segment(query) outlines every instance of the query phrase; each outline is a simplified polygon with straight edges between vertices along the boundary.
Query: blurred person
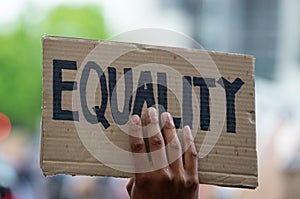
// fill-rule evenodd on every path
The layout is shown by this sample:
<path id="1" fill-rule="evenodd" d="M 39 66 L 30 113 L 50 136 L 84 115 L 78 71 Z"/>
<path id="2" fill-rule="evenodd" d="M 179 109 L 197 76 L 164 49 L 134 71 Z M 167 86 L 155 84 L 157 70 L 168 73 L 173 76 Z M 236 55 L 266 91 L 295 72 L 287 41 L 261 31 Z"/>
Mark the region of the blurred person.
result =
<path id="1" fill-rule="evenodd" d="M 34 195 L 32 186 L 30 182 L 29 176 L 30 172 L 28 166 L 29 163 L 27 161 L 30 154 L 29 145 L 28 139 L 24 133 L 24 132 L 17 130 L 19 129 L 14 129 L 14 132 L 7 138 L 0 143 L 0 155 L 2 162 L 0 159 L 0 170 L 1 168 L 0 177 L 0 185 L 6 188 L 9 192 L 5 197 L 16 199 L 24 199 L 22 198 L 30 199 L 34 199 Z"/>
<path id="2" fill-rule="evenodd" d="M 0 199 L 14 199 L 10 187 L 13 185 L 17 178 L 17 174 L 15 170 L 7 164 L 6 160 L 0 154 Z"/>
<path id="3" fill-rule="evenodd" d="M 11 192 L 9 188 L 2 187 L 0 184 L 0 199 L 13 199 L 12 193 Z"/>
<path id="4" fill-rule="evenodd" d="M 147 110 L 147 113 L 145 119 L 147 134 L 154 133 L 153 136 L 148 137 L 149 145 L 148 147 L 144 140 L 142 137 L 143 131 L 141 118 L 137 115 L 131 116 L 130 139 L 131 152 L 136 153 L 140 153 L 141 156 L 133 156 L 135 168 L 150 168 L 154 165 L 168 163 L 168 166 L 153 171 L 142 173 L 136 173 L 133 179 L 132 177 L 127 185 L 127 190 L 131 199 L 155 199 L 159 198 L 168 199 L 194 199 L 198 198 L 199 186 L 198 175 L 198 158 L 191 131 L 189 126 L 185 126 L 182 131 L 183 135 L 183 145 L 180 144 L 176 131 L 172 116 L 168 112 L 164 112 L 161 116 L 162 131 L 160 129 L 157 111 L 152 107 Z M 150 152 L 158 151 L 158 156 L 152 157 L 152 163 L 147 156 L 147 146 Z M 174 157 L 178 158 L 173 162 L 167 162 L 169 157 Z M 167 145 L 166 150 L 157 151 Z M 183 159 L 181 153 L 182 149 L 186 149 L 183 155 Z"/>

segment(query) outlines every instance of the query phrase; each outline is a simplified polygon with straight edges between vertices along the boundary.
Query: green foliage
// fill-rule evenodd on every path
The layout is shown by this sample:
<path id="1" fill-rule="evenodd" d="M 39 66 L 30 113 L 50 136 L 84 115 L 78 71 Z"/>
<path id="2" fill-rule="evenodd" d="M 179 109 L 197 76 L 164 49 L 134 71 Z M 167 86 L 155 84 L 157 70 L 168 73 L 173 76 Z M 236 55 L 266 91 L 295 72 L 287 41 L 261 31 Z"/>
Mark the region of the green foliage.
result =
<path id="1" fill-rule="evenodd" d="M 88 7 L 73 7 L 61 6 L 51 12 L 47 18 L 45 24 L 44 33 L 51 35 L 59 35 L 77 37 L 92 38 L 97 39 L 101 38 L 103 39 L 107 37 L 107 33 L 105 32 L 104 25 L 104 21 L 103 17 L 99 13 L 99 8 L 90 6 Z"/>
<path id="2" fill-rule="evenodd" d="M 49 12 L 43 20 L 33 24 L 29 21 L 24 19 L 24 17 L 20 18 L 14 31 L 9 34 L 2 34 L 0 29 L 0 112 L 9 116 L 13 124 L 24 125 L 30 127 L 34 127 L 38 122 L 41 115 L 42 87 L 42 48 L 41 39 L 43 34 L 65 36 L 82 37 L 86 38 L 103 39 L 107 38 L 107 33 L 104 26 L 104 21 L 98 7 L 93 6 L 75 7 L 60 6 Z M 30 8 L 23 15 L 30 15 Z"/>

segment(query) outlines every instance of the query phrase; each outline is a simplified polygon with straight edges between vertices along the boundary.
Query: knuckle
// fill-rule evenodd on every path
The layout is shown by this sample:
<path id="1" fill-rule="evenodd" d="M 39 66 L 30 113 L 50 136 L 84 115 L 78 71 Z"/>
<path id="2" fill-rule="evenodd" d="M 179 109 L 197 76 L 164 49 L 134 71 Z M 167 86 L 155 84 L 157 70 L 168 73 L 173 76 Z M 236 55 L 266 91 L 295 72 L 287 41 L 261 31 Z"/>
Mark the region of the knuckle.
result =
<path id="1" fill-rule="evenodd" d="M 140 175 L 136 182 L 136 186 L 144 187 L 147 186 L 155 184 L 159 184 L 165 186 L 170 186 L 173 182 L 172 176 L 167 172 L 163 170 L 162 171 L 154 174 L 155 173 L 147 173 Z"/>
<path id="2" fill-rule="evenodd" d="M 198 154 L 196 150 L 194 148 L 191 152 L 191 157 L 193 160 L 197 160 L 198 158 Z"/>
<path id="3" fill-rule="evenodd" d="M 167 183 L 168 184 L 172 183 L 173 180 L 171 175 L 170 174 L 166 172 L 162 172 L 160 176 L 160 181 L 163 183 Z"/>
<path id="4" fill-rule="evenodd" d="M 188 177 L 186 181 L 185 182 L 185 186 L 189 188 L 193 187 L 197 187 L 199 183 L 198 178 L 197 176 L 191 176 L 193 177 Z"/>
<path id="5" fill-rule="evenodd" d="M 150 144 L 157 148 L 161 148 L 163 144 L 163 140 L 162 139 L 159 135 L 155 135 L 155 136 L 152 137 L 154 138 L 151 138 Z"/>
<path id="6" fill-rule="evenodd" d="M 180 175 L 176 177 L 175 180 L 176 185 L 180 186 L 184 186 L 186 182 L 186 181 L 183 175 Z"/>
<path id="7" fill-rule="evenodd" d="M 144 147 L 144 143 L 140 140 L 138 140 L 131 143 L 131 151 L 134 152 L 141 152 L 142 151 Z"/>

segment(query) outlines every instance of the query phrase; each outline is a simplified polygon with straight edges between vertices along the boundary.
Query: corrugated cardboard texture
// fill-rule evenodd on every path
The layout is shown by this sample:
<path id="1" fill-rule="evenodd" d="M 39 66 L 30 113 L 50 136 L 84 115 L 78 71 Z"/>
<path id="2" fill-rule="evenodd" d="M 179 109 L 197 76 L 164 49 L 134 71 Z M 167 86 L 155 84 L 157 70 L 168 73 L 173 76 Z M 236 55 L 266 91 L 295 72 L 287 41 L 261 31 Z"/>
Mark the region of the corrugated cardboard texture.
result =
<path id="1" fill-rule="evenodd" d="M 199 160 L 198 174 L 201 183 L 224 186 L 254 188 L 257 186 L 257 163 L 255 117 L 254 63 L 253 56 L 211 52 L 206 52 L 217 66 L 220 74 L 211 73 L 210 64 L 202 57 L 206 54 L 201 50 L 159 47 L 137 44 L 79 39 L 44 36 L 43 41 L 43 102 L 41 150 L 41 167 L 45 175 L 61 174 L 103 176 L 130 177 L 134 174 L 116 170 L 108 167 L 97 160 L 83 144 L 78 134 L 76 125 L 79 121 L 61 120 L 53 119 L 53 92 L 55 85 L 53 87 L 53 68 L 54 60 L 66 60 L 76 62 L 77 70 L 62 70 L 62 81 L 75 81 L 76 73 L 89 54 L 99 45 L 104 46 L 105 51 L 101 52 L 103 57 L 110 59 L 115 56 L 117 51 L 128 46 L 135 49 L 109 64 L 117 70 L 117 80 L 125 67 L 135 67 L 143 64 L 156 63 L 167 65 L 177 71 L 184 76 L 194 77 L 199 75 L 189 62 L 189 60 L 201 67 L 205 74 L 211 74 L 210 78 L 215 78 L 215 88 L 223 89 L 217 82 L 219 78 L 224 77 L 230 83 L 239 78 L 243 81 L 243 85 L 235 95 L 236 132 L 227 132 L 226 120 L 221 123 L 221 135 L 209 153 Z M 110 125 L 106 130 L 100 123 L 99 126 L 111 142 L 121 148 L 128 150 L 129 146 L 128 136 L 115 125 L 110 112 L 110 102 L 108 100 L 105 115 Z M 80 111 L 81 107 L 72 107 L 72 94 L 79 91 L 79 82 L 77 82 L 77 90 L 62 91 L 61 110 L 67 110 Z M 180 116 L 180 105 L 171 94 L 168 100 L 168 110 L 174 116 Z M 198 151 L 206 135 L 215 132 L 200 130 L 199 126 L 196 133 L 195 141 Z M 173 81 L 179 93 L 182 93 L 182 79 L 169 77 L 173 74 L 167 74 L 168 81 Z M 226 97 L 224 102 L 219 102 L 215 99 L 218 108 L 226 110 Z M 192 86 L 199 99 L 199 87 Z M 184 58 L 175 55 L 169 51 L 184 55 Z M 117 92 L 124 93 L 123 86 Z M 111 156 L 112 162 L 116 161 L 114 156 Z M 134 78 L 133 82 L 137 82 L 138 76 Z M 109 151 L 101 151 L 100 153 L 109 153 Z M 103 71 L 106 76 L 108 71 Z M 100 139 L 98 144 L 103 144 Z M 215 124 L 211 124 L 213 130 Z M 151 66 L 148 71 L 152 71 Z M 98 95 L 96 101 L 100 99 Z M 99 84 L 99 81 L 93 84 Z M 157 93 L 154 98 L 157 99 Z M 106 79 L 108 85 L 108 77 Z"/>

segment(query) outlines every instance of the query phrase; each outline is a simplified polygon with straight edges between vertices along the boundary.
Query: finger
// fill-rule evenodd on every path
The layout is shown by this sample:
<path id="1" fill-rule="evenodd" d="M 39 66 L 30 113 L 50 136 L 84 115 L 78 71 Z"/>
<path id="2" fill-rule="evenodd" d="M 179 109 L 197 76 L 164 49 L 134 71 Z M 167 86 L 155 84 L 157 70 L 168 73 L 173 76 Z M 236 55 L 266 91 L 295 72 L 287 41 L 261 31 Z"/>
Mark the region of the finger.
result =
<path id="1" fill-rule="evenodd" d="M 134 115 L 131 117 L 130 134 L 129 138 L 130 142 L 130 146 L 133 157 L 134 164 L 136 173 L 141 173 L 143 168 L 145 168 L 149 167 L 149 162 L 147 154 L 146 149 L 145 143 L 143 137 L 141 121 L 140 117 L 138 115 Z"/>
<path id="2" fill-rule="evenodd" d="M 131 198 L 131 192 L 134 182 L 135 179 L 133 178 L 131 178 L 128 183 L 126 187 L 128 193 Z"/>
<path id="3" fill-rule="evenodd" d="M 190 126 L 185 126 L 183 129 L 183 139 L 185 151 L 184 154 L 184 160 L 185 162 L 184 167 L 187 173 L 188 173 L 191 175 L 197 175 L 198 165 L 198 157 L 196 149 L 194 143 L 190 128 L 188 127 Z"/>
<path id="4" fill-rule="evenodd" d="M 161 116 L 161 118 L 163 129 L 163 135 L 165 139 L 167 150 L 167 154 L 169 163 L 172 170 L 181 171 L 183 171 L 182 154 L 182 152 L 181 145 L 177 136 L 175 127 L 172 116 L 168 112 L 164 112 Z"/>
<path id="5" fill-rule="evenodd" d="M 163 137 L 160 130 L 158 116 L 157 111 L 153 108 L 152 107 L 147 110 L 146 123 L 146 127 L 148 136 L 149 146 L 149 150 L 151 154 L 151 158 L 153 166 L 156 167 L 155 170 L 163 168 L 169 165 L 168 164 L 168 163 L 165 150 L 164 149 L 165 145 Z"/>
<path id="6" fill-rule="evenodd" d="M 135 153 L 145 153 L 146 151 L 146 149 L 142 134 L 142 130 L 141 121 L 140 117 L 138 115 L 134 115 L 131 117 L 130 134 L 130 141 L 131 151 Z"/>

